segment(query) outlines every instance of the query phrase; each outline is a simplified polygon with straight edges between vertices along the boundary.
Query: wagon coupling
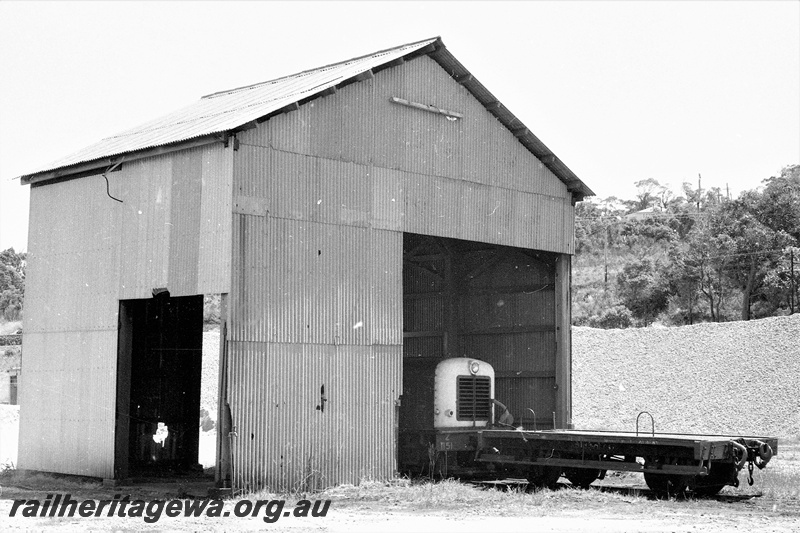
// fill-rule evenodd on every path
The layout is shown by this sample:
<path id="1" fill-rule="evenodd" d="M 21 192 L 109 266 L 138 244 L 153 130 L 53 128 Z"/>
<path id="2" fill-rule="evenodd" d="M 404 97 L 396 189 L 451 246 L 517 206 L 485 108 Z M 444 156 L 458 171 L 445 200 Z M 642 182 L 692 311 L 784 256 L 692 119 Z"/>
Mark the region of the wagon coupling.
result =
<path id="1" fill-rule="evenodd" d="M 756 440 L 758 455 L 755 459 L 755 465 L 760 469 L 765 468 L 767 464 L 770 460 L 774 454 L 772 447 L 768 443 Z"/>

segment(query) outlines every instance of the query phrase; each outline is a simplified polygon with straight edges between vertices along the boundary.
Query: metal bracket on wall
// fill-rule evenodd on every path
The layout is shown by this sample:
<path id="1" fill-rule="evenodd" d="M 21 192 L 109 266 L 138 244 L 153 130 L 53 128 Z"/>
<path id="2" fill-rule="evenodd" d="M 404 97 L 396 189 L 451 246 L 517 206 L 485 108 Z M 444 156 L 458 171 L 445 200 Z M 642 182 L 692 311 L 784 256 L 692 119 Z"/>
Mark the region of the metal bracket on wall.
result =
<path id="1" fill-rule="evenodd" d="M 434 113 L 443 115 L 452 120 L 463 119 L 464 115 L 460 113 L 430 105 L 414 102 L 394 96 L 390 98 L 391 102 L 402 105 Z"/>

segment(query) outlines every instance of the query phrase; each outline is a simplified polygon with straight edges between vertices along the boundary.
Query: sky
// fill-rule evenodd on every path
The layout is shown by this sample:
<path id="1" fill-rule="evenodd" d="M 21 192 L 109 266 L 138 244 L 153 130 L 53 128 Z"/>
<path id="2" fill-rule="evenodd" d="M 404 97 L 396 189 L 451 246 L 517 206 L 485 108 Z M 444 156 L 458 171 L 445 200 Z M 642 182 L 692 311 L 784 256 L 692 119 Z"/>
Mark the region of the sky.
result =
<path id="1" fill-rule="evenodd" d="M 109 136 L 187 105 L 209 93 L 255 83 L 438 35 L 449 50 L 600 197 L 634 197 L 634 182 L 651 177 L 679 192 L 682 182 L 696 183 L 700 173 L 703 187 L 729 188 L 732 195 L 755 188 L 786 165 L 800 163 L 800 1 L 758 2 L 604 2 L 290 2 L 1 2 L 0 7 L 0 249 L 27 250 L 29 188 L 13 178 Z"/>

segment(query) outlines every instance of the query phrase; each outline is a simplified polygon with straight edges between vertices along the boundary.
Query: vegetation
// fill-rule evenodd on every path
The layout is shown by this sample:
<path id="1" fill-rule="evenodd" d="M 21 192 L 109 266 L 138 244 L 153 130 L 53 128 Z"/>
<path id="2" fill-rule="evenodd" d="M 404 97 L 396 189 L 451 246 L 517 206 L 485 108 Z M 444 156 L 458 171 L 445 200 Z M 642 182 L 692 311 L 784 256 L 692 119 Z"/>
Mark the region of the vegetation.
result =
<path id="1" fill-rule="evenodd" d="M 582 202 L 576 206 L 576 254 L 573 276 L 573 322 L 577 325 L 608 328 L 648 325 L 657 322 L 666 325 L 679 325 L 705 321 L 743 320 L 786 314 L 799 308 L 800 262 L 800 165 L 786 166 L 778 175 L 764 180 L 762 188 L 745 192 L 733 200 L 716 187 L 702 192 L 685 183 L 682 196 L 677 196 L 653 178 L 636 182 L 637 192 L 634 200 L 611 198 Z"/>
<path id="2" fill-rule="evenodd" d="M 25 273 L 24 274 L 26 254 L 22 253 L 16 253 L 12 247 L 8 249 L 0 252 L 0 321 L 13 321 L 20 320 L 22 315 L 24 287 Z"/>
<path id="3" fill-rule="evenodd" d="M 209 327 L 214 327 L 220 324 L 220 316 L 221 294 L 212 294 L 210 295 L 205 295 L 204 299 L 203 318 L 204 326 Z"/>

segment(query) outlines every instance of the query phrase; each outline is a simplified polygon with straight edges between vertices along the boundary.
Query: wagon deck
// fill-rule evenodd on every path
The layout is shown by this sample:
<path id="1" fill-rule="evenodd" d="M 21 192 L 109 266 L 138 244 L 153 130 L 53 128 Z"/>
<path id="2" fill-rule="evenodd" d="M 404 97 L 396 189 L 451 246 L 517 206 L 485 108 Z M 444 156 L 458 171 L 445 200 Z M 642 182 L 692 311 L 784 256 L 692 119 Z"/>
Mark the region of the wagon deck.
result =
<path id="1" fill-rule="evenodd" d="M 662 473 L 668 474 L 703 475 L 709 474 L 712 462 L 739 463 L 743 465 L 762 444 L 767 444 L 771 450 L 771 455 L 777 454 L 778 440 L 772 437 L 662 433 L 645 433 L 593 430 L 545 430 L 535 431 L 496 429 L 488 429 L 475 432 L 476 440 L 477 460 L 481 462 L 509 464 L 559 466 L 563 467 Z M 446 448 L 447 437 L 442 436 L 440 450 Z"/>

